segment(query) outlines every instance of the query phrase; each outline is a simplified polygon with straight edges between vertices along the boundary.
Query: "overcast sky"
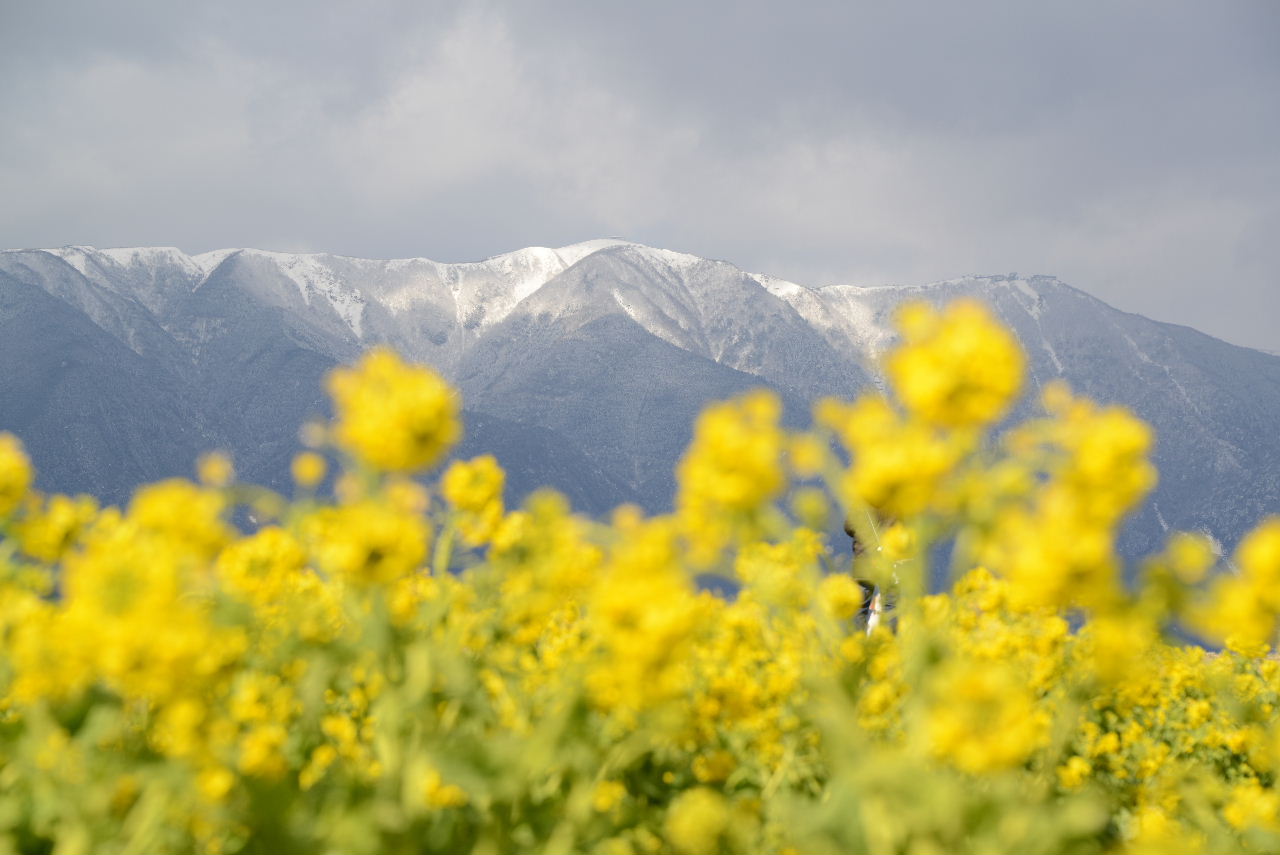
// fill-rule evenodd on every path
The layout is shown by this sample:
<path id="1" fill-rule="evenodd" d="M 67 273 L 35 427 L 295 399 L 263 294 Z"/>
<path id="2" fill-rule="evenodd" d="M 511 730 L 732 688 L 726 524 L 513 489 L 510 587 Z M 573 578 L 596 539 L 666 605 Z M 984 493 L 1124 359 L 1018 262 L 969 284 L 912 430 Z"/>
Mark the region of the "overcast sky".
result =
<path id="1" fill-rule="evenodd" d="M 461 262 L 517 248 L 615 236 L 717 258 L 808 284 L 924 282 L 972 273 L 1051 273 L 1124 309 L 1195 327 L 1237 343 L 1280 351 L 1280 2 L 1235 0 L 784 3 L 773 2 L 445 2 L 369 0 L 358 2 L 28 2 L 0 0 L 0 247 L 175 245 L 191 253 L 233 245 Z"/>

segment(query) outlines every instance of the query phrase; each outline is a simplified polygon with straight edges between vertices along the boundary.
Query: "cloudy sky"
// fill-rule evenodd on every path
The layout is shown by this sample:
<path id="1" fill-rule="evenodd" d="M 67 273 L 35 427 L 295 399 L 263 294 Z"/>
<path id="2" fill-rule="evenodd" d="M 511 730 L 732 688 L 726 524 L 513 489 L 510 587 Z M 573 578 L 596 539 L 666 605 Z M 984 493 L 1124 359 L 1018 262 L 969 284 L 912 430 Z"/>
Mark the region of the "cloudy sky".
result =
<path id="1" fill-rule="evenodd" d="M 739 0 L 626 2 L 363 0 L 359 3 L 227 1 L 0 2 L 0 246 L 175 245 L 191 253 L 234 245 L 461 262 L 521 247 L 617 236 L 716 258 L 809 284 L 921 282 L 973 273 L 1051 273 L 1126 310 L 1197 327 L 1233 342 L 1280 351 L 1280 8 L 1274 0 L 782 3 Z"/>

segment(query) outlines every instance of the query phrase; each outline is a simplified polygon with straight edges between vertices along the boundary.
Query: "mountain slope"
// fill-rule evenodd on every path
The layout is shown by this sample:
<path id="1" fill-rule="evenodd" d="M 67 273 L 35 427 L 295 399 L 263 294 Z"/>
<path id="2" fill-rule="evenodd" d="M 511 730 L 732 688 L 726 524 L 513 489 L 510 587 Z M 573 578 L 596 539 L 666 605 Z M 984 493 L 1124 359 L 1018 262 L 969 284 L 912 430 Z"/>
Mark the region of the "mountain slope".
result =
<path id="1" fill-rule="evenodd" d="M 611 239 L 557 248 L 529 248 L 464 265 L 228 249 L 190 257 L 173 248 L 100 250 L 84 247 L 1 252 L 0 428 L 14 430 L 30 444 L 45 486 L 121 498 L 140 481 L 187 471 L 197 451 L 214 446 L 233 450 L 243 477 L 284 488 L 300 422 L 325 410 L 322 376 L 373 343 L 390 343 L 411 358 L 431 363 L 461 389 L 472 422 L 459 454 L 494 451 L 509 468 L 512 499 L 545 482 L 566 491 L 579 507 L 598 513 L 626 500 L 657 510 L 671 502 L 673 468 L 690 435 L 694 416 L 706 403 L 764 384 L 780 391 L 791 423 L 806 423 L 811 402 L 821 395 L 849 396 L 880 382 L 876 359 L 893 341 L 891 314 L 906 299 L 982 298 L 1016 331 L 1029 358 L 1029 393 L 1060 376 L 1090 398 L 1127 405 L 1157 428 L 1161 485 L 1126 530 L 1122 548 L 1131 555 L 1157 548 L 1167 527 L 1206 530 L 1229 547 L 1259 515 L 1280 511 L 1280 358 L 1122 312 L 1050 277 L 971 277 L 920 286 L 812 288 L 699 257 Z M 1018 415 L 1034 411 L 1031 394 Z"/>

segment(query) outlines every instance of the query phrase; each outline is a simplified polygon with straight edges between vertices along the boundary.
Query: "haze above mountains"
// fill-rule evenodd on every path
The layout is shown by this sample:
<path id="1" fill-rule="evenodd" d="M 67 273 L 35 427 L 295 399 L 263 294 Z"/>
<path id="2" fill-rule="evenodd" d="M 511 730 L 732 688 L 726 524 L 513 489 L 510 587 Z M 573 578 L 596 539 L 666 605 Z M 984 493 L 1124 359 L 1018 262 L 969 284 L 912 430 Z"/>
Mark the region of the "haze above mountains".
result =
<path id="1" fill-rule="evenodd" d="M 674 467 L 689 438 L 696 413 L 707 403 L 765 384 L 782 394 L 791 424 L 806 424 L 812 400 L 824 395 L 850 396 L 878 382 L 877 357 L 892 341 L 891 312 L 905 298 L 981 297 L 1016 331 L 1029 357 L 1031 392 L 1057 376 L 1097 401 L 1127 404 L 1157 429 L 1160 487 L 1126 529 L 1121 549 L 1131 556 L 1158 549 L 1168 528 L 1206 531 L 1230 548 L 1260 516 L 1280 510 L 1280 357 L 1222 342 L 1193 330 L 1123 313 L 1051 277 L 985 276 L 914 286 L 813 288 L 742 270 L 731 264 L 617 240 L 597 240 L 556 249 L 527 248 L 476 263 L 444 264 L 420 258 L 387 261 L 242 249 L 189 256 L 173 248 L 12 250 L 0 253 L 0 426 L 21 436 L 39 469 L 41 488 L 124 501 L 138 483 L 190 473 L 197 454 L 216 447 L 232 452 L 242 479 L 284 489 L 300 423 L 326 410 L 323 376 L 376 342 L 390 344 L 410 358 L 432 364 L 462 391 L 467 431 L 458 456 L 494 452 L 508 469 L 510 499 L 541 485 L 558 487 L 582 510 L 597 514 L 626 501 L 657 511 L 671 506 Z"/>

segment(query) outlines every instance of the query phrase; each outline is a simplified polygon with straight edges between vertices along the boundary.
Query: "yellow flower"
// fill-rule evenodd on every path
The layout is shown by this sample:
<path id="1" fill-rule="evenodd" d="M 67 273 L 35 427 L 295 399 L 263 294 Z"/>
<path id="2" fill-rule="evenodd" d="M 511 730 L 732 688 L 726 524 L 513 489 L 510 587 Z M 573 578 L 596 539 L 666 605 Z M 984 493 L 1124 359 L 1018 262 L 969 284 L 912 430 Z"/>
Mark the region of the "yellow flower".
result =
<path id="1" fill-rule="evenodd" d="M 340 446 L 366 465 L 385 471 L 416 471 L 433 464 L 461 435 L 458 400 L 447 384 L 429 368 L 406 364 L 393 352 L 383 347 L 368 352 L 354 368 L 338 368 L 329 377 L 329 387 L 336 409 L 335 439 Z"/>
<path id="2" fill-rule="evenodd" d="M 1257 781 L 1251 780 L 1236 785 L 1231 792 L 1230 800 L 1223 810 L 1223 817 L 1236 829 L 1258 827 L 1280 832 L 1280 795 L 1271 789 L 1264 789 Z"/>
<path id="3" fill-rule="evenodd" d="M 821 422 L 837 432 L 854 457 L 853 464 L 840 486 L 845 490 L 846 504 L 870 506 L 885 514 L 908 519 L 931 507 L 943 507 L 948 501 L 943 485 L 968 449 L 963 438 L 948 435 L 923 422 L 904 419 L 883 397 L 868 394 L 850 406 L 828 399 L 819 403 L 815 413 Z"/>
<path id="4" fill-rule="evenodd" d="M 445 784 L 438 770 L 431 768 L 425 772 L 423 787 L 423 798 L 428 807 L 439 809 L 446 808 L 462 807 L 469 803 L 469 798 L 466 792 L 460 787 L 454 784 Z"/>
<path id="5" fill-rule="evenodd" d="M 1270 517 L 1258 526 L 1243 539 L 1237 551 L 1237 557 L 1243 574 L 1272 607 L 1280 609 L 1280 517 Z"/>
<path id="6" fill-rule="evenodd" d="M 702 783 L 717 783 L 725 781 L 739 764 L 731 752 L 724 750 L 717 750 L 706 754 L 700 754 L 693 761 L 692 768 L 695 778 Z"/>
<path id="7" fill-rule="evenodd" d="M 327 469 L 327 465 L 324 457 L 317 453 L 308 451 L 300 453 L 294 457 L 291 466 L 292 477 L 297 485 L 305 489 L 311 489 L 315 487 L 324 479 Z"/>
<path id="8" fill-rule="evenodd" d="M 893 524 L 882 533 L 881 542 L 884 553 L 890 560 L 897 561 L 903 560 L 911 556 L 915 549 L 915 535 L 907 525 L 899 522 Z"/>
<path id="9" fill-rule="evenodd" d="M 737 556 L 734 563 L 735 575 L 745 583 L 762 602 L 787 608 L 804 608 L 813 592 L 810 580 L 816 573 L 816 559 L 822 548 L 816 534 L 805 529 L 796 529 L 791 540 L 776 544 L 757 542 L 746 545 Z"/>
<path id="10" fill-rule="evenodd" d="M 795 490 L 792 495 L 791 506 L 793 514 L 801 524 L 811 529 L 820 531 L 826 528 L 831 510 L 827 495 L 822 489 L 806 487 Z"/>
<path id="11" fill-rule="evenodd" d="M 1124 851 L 1133 855 L 1165 855 L 1172 852 L 1204 852 L 1205 842 L 1204 835 L 1188 827 L 1169 815 L 1168 811 L 1157 805 L 1141 805 L 1134 811 L 1129 838 L 1125 844 Z"/>
<path id="12" fill-rule="evenodd" d="M 808 478 L 821 474 L 825 468 L 831 455 L 830 449 L 820 436 L 809 433 L 803 433 L 793 436 L 788 447 L 790 464 L 794 472 L 802 478 Z"/>
<path id="13" fill-rule="evenodd" d="M 1224 640 L 1230 649 L 1246 653 L 1259 650 L 1271 642 L 1275 635 L 1280 614 L 1280 517 L 1271 517 L 1261 523 L 1241 541 L 1235 556 L 1241 572 L 1237 575 L 1222 577 L 1215 582 L 1210 603 L 1197 614 L 1198 624 L 1213 636 Z"/>
<path id="14" fill-rule="evenodd" d="M 771 391 L 758 390 L 735 400 L 712 405 L 701 414 L 696 424 L 693 441 L 677 468 L 678 489 L 675 507 L 687 534 L 705 555 L 712 555 L 736 533 L 748 533 L 754 529 L 758 513 L 782 491 L 785 481 L 782 459 L 786 438 L 778 423 L 781 415 L 781 403 Z"/>
<path id="15" fill-rule="evenodd" d="M 929 750 L 935 757 L 947 760 L 963 771 L 976 775 L 1012 768 L 1027 761 L 1035 750 L 1043 746 L 1048 734 L 1048 719 L 1025 684 L 1009 667 L 997 662 L 956 662 L 947 666 L 938 676 L 934 688 L 934 701 L 929 712 L 926 727 Z"/>
<path id="16" fill-rule="evenodd" d="M 1070 758 L 1066 763 L 1057 769 L 1057 773 L 1060 784 L 1065 789 L 1078 789 L 1092 772 L 1092 766 L 1085 758 L 1075 755 Z"/>
<path id="17" fill-rule="evenodd" d="M 1153 443 L 1153 434 L 1149 426 L 1121 407 L 1108 407 L 1100 410 L 1079 401 L 1072 409 L 1062 428 L 1062 444 L 1072 455 L 1062 475 L 1063 482 L 1088 495 L 1088 512 L 1109 521 L 1118 519 L 1135 505 L 1157 482 L 1156 470 L 1146 458 Z"/>
<path id="18" fill-rule="evenodd" d="M 57 562 L 76 543 L 96 517 L 98 510 L 96 502 L 88 496 L 71 497 L 57 494 L 47 498 L 42 507 L 38 506 L 21 521 L 17 528 L 18 538 L 26 554 L 49 563 Z"/>
<path id="19" fill-rule="evenodd" d="M 500 497 L 505 477 L 494 456 L 486 454 L 467 461 L 456 461 L 446 470 L 441 483 L 442 491 L 446 499 L 458 509 L 478 512 Z"/>
<path id="20" fill-rule="evenodd" d="M 588 626 L 606 654 L 599 666 L 588 675 L 588 684 L 597 703 L 604 708 L 642 709 L 679 696 L 687 681 L 687 672 L 681 667 L 698 619 L 697 603 L 687 578 L 678 570 L 675 531 L 669 519 L 644 522 L 616 546 L 586 603 Z"/>
<path id="21" fill-rule="evenodd" d="M 325 744 L 317 747 L 312 751 L 309 761 L 302 769 L 299 774 L 299 786 L 304 791 L 309 790 L 322 779 L 330 767 L 338 757 L 338 751 L 331 745 Z"/>
<path id="22" fill-rule="evenodd" d="M 939 313 L 926 303 L 911 303 L 899 310 L 898 323 L 904 342 L 888 356 L 887 365 L 896 393 L 911 412 L 931 423 L 952 428 L 978 427 L 997 420 L 1008 408 L 1021 386 L 1025 361 L 1017 341 L 1009 331 L 997 322 L 982 304 L 971 300 L 956 300 Z"/>
<path id="23" fill-rule="evenodd" d="M 20 440 L 12 434 L 0 432 L 0 517 L 7 515 L 17 508 L 33 483 L 34 475 L 30 462 L 26 455 Z"/>
<path id="24" fill-rule="evenodd" d="M 459 528 L 466 542 L 477 545 L 489 542 L 496 532 L 504 514 L 503 493 L 505 474 L 494 457 L 486 454 L 467 461 L 455 461 L 446 471 L 442 479 L 441 488 L 444 497 L 459 513 Z"/>
<path id="25" fill-rule="evenodd" d="M 152 736 L 155 746 L 165 754 L 175 757 L 194 757 L 204 746 L 204 734 L 201 728 L 205 721 L 206 711 L 203 702 L 190 697 L 178 699 L 166 705 L 157 717 Z"/>
<path id="26" fill-rule="evenodd" d="M 207 802 L 219 803 L 224 801 L 231 791 L 236 781 L 236 777 L 233 771 L 221 766 L 212 766 L 201 771 L 197 777 L 197 787 L 200 794 Z"/>
<path id="27" fill-rule="evenodd" d="M 671 803 L 664 825 L 665 836 L 677 851 L 691 855 L 715 852 L 719 847 L 719 842 L 728 827 L 730 816 L 728 804 L 722 795 L 712 790 L 700 787 L 682 793 Z"/>
<path id="28" fill-rule="evenodd" d="M 338 578 L 364 585 L 383 585 L 391 583 L 419 568 L 426 557 L 431 532 L 424 520 L 418 516 L 369 501 L 363 501 L 355 504 L 323 509 L 312 516 L 306 527 L 311 536 L 314 553 L 321 568 Z"/>
<path id="29" fill-rule="evenodd" d="M 287 598 L 297 592 L 297 576 L 303 572 L 307 561 L 307 554 L 301 543 L 289 532 L 274 526 L 267 526 L 250 536 L 237 541 L 226 548 L 219 556 L 214 567 L 226 590 L 265 609 L 284 604 Z"/>
<path id="30" fill-rule="evenodd" d="M 136 493 L 129 507 L 129 518 L 143 529 L 156 533 L 202 557 L 210 557 L 232 538 L 233 531 L 222 518 L 226 501 L 220 493 L 200 487 L 188 481 L 172 479 L 140 488 Z"/>
<path id="31" fill-rule="evenodd" d="M 270 778 L 277 778 L 287 770 L 287 761 L 282 751 L 289 735 L 282 723 L 268 722 L 255 725 L 241 738 L 238 767 L 242 774 Z"/>
<path id="32" fill-rule="evenodd" d="M 1105 682 L 1114 683 L 1130 678 L 1133 673 L 1149 667 L 1149 657 L 1158 640 L 1158 629 L 1148 618 L 1140 614 L 1109 613 L 1100 616 L 1089 622 L 1084 633 L 1085 649 L 1090 655 L 1090 663 L 1098 677 Z"/>
<path id="33" fill-rule="evenodd" d="M 602 813 L 607 813 L 620 803 L 626 795 L 626 788 L 621 782 L 605 780 L 597 784 L 592 797 L 592 806 L 595 811 Z"/>
<path id="34" fill-rule="evenodd" d="M 824 609 L 836 620 L 850 620 L 861 610 L 865 597 L 864 590 L 852 577 L 842 574 L 832 574 L 825 577 L 821 582 L 819 596 Z"/>
<path id="35" fill-rule="evenodd" d="M 218 488 L 226 487 L 231 483 L 235 476 L 234 466 L 229 456 L 220 452 L 213 452 L 202 455 L 197 462 L 197 471 L 200 482 L 208 486 Z"/>
<path id="36" fill-rule="evenodd" d="M 1170 566 L 1177 578 L 1185 584 L 1193 585 L 1202 581 L 1215 562 L 1216 556 L 1208 539 L 1202 535 L 1179 532 L 1171 536 L 1166 551 Z"/>

